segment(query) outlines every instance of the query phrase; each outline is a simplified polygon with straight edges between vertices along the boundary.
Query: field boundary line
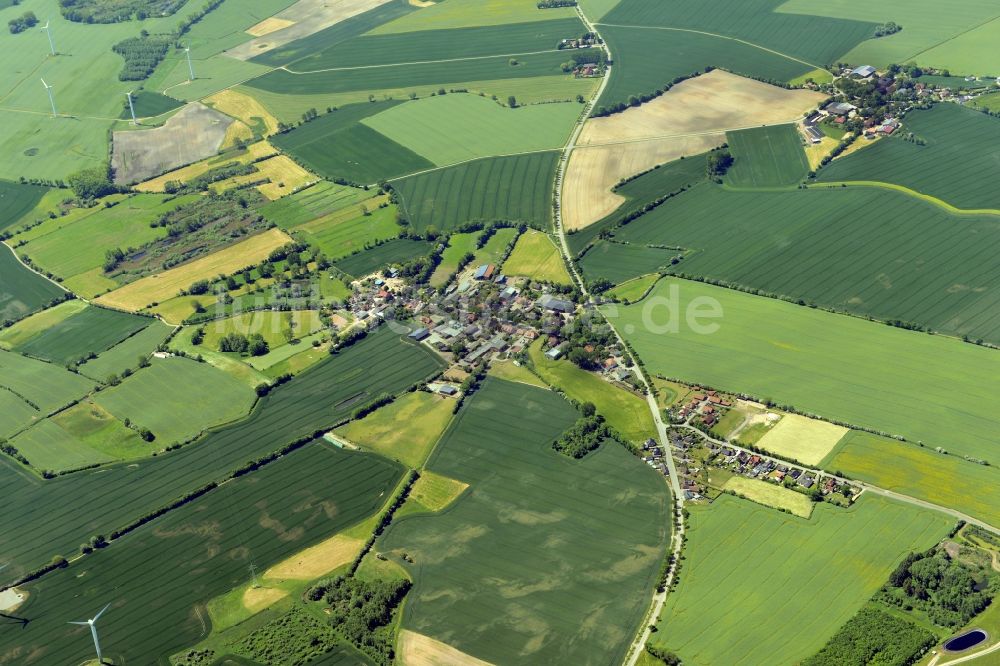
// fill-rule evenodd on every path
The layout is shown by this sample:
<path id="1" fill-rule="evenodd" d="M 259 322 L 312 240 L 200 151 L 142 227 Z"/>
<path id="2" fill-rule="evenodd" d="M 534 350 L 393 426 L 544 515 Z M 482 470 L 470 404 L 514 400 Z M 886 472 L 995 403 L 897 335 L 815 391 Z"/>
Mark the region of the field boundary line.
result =
<path id="1" fill-rule="evenodd" d="M 71 294 L 85 303 L 90 304 L 88 300 L 83 298 L 71 291 L 55 280 L 45 275 L 38 270 L 29 265 L 23 261 L 14 248 L 8 245 L 6 241 L 0 241 L 0 244 L 4 245 L 7 249 L 11 251 L 18 263 L 27 269 L 58 287 L 64 292 Z M 39 311 L 40 312 L 49 309 L 46 307 Z"/>
<path id="2" fill-rule="evenodd" d="M 403 62 L 369 65 L 361 65 L 346 67 L 325 68 L 321 69 L 301 71 L 289 69 L 287 64 L 276 69 L 295 75 L 304 75 L 329 72 L 363 70 L 390 67 L 400 67 L 404 66 L 470 61 L 527 55 L 536 55 L 557 52 L 561 49 L 548 49 L 538 51 L 500 54 L 481 56 L 473 56 L 457 58 Z"/>
<path id="3" fill-rule="evenodd" d="M 825 70 L 826 67 L 804 60 L 795 57 L 739 38 L 706 31 L 687 28 L 682 28 L 662 26 L 652 26 L 600 23 L 596 23 L 595 25 L 618 28 L 627 28 L 653 30 L 660 30 L 698 34 L 704 35 L 737 42 L 811 67 L 814 69 Z"/>
<path id="4" fill-rule="evenodd" d="M 951 36 L 917 52 L 901 60 L 906 61 L 914 59 L 918 56 L 923 54 L 947 43 L 953 41 L 966 34 L 1000 19 L 1000 15 L 996 15 L 980 23 L 970 27 L 960 32 L 956 33 Z M 958 663 L 956 662 L 947 662 L 950 663 Z"/>
<path id="5" fill-rule="evenodd" d="M 898 184 L 880 181 L 857 180 L 859 181 L 838 181 L 814 183 L 809 183 L 808 188 L 839 188 L 845 186 L 854 186 L 880 188 L 896 191 L 937 206 L 949 213 L 957 215 L 1000 215 L 1000 209 L 961 209 L 941 199 Z"/>

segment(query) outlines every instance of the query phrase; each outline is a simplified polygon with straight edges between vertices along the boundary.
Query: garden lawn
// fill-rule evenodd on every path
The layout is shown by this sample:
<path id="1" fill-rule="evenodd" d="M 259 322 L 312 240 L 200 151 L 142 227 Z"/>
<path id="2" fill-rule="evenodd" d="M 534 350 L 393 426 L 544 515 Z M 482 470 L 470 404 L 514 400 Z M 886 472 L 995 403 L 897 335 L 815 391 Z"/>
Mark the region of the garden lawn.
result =
<path id="1" fill-rule="evenodd" d="M 401 196 L 404 210 L 415 231 L 423 233 L 430 229 L 447 232 L 470 222 L 503 220 L 526 223 L 536 228 L 547 229 L 550 225 L 552 216 L 551 203 L 558 153 L 551 151 L 531 154 L 481 159 L 443 169 L 438 169 L 392 182 L 392 186 Z"/>
<path id="2" fill-rule="evenodd" d="M 926 549 L 942 538 L 954 521 L 941 514 L 867 494 L 848 510 L 824 502 L 816 506 L 810 521 L 723 494 L 710 506 L 691 506 L 685 553 L 685 573 L 677 589 L 669 595 L 651 641 L 656 646 L 674 651 L 686 664 L 795 664 L 818 651 L 845 621 L 869 599 L 908 552 Z M 817 599 L 823 599 L 822 612 L 816 612 Z"/>
<path id="3" fill-rule="evenodd" d="M 334 431 L 336 435 L 342 436 L 352 443 L 359 445 L 362 450 L 373 452 L 402 463 L 414 469 L 421 469 L 452 417 L 455 400 L 446 398 L 423 391 L 415 391 L 405 394 L 391 404 L 381 408 L 359 421 L 354 421 Z"/>
<path id="4" fill-rule="evenodd" d="M 656 430 L 646 399 L 603 380 L 597 375 L 583 370 L 568 360 L 554 361 L 544 355 L 540 340 L 529 348 L 529 356 L 536 371 L 543 380 L 566 393 L 569 397 L 579 402 L 591 402 L 610 425 L 629 441 L 640 442 L 656 436 Z"/>
<path id="5" fill-rule="evenodd" d="M 530 230 L 520 237 L 514 249 L 503 266 L 502 271 L 509 276 L 526 276 L 532 279 L 562 285 L 571 285 L 572 281 L 559 251 L 551 239 L 546 233 Z"/>
<path id="6" fill-rule="evenodd" d="M 121 420 L 128 419 L 139 427 L 151 430 L 155 436 L 157 445 L 163 447 L 189 440 L 211 427 L 238 419 L 249 411 L 255 400 L 252 391 L 230 376 L 206 363 L 201 363 L 185 358 L 175 357 L 163 359 L 154 359 L 150 367 L 139 370 L 119 385 L 101 392 L 93 398 L 96 403 Z"/>
<path id="7" fill-rule="evenodd" d="M 550 444 L 579 414 L 556 393 L 489 377 L 458 415 L 427 464 L 431 472 L 470 485 L 443 513 L 411 515 L 394 522 L 375 548 L 392 562 L 401 564 L 415 579 L 402 618 L 402 627 L 437 639 L 473 657 L 497 664 L 534 663 L 608 664 L 622 660 L 646 609 L 669 535 L 668 494 L 663 478 L 611 441 L 579 461 L 554 452 Z"/>
<path id="8" fill-rule="evenodd" d="M 437 165 L 442 166 L 488 156 L 555 149 L 563 145 L 581 112 L 581 105 L 574 103 L 554 103 L 509 109 L 485 97 L 468 94 L 448 94 L 404 103 L 362 120 L 364 124 Z"/>
<path id="9" fill-rule="evenodd" d="M 666 278 L 650 294 L 658 299 L 606 311 L 650 370 L 692 383 L 702 383 L 727 391 L 746 393 L 828 418 L 895 434 L 960 453 L 990 460 L 999 459 L 994 436 L 1000 419 L 1000 398 L 991 388 L 1000 369 L 1000 358 L 994 351 L 938 336 L 931 336 L 699 283 Z M 721 310 L 721 317 L 695 319 L 695 323 L 708 329 L 696 332 L 685 314 L 719 311 L 708 307 L 714 301 Z M 689 312 L 693 299 L 702 299 Z M 672 323 L 671 309 L 679 313 Z"/>

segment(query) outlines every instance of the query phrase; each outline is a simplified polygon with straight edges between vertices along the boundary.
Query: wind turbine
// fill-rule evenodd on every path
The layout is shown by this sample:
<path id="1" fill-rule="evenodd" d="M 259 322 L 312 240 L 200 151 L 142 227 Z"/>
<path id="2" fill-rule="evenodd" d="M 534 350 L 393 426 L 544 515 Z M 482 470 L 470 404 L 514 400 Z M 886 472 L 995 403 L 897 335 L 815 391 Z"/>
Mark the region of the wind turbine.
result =
<path id="1" fill-rule="evenodd" d="M 95 617 L 86 621 L 81 621 L 69 622 L 70 624 L 79 625 L 86 625 L 90 627 L 99 664 L 104 664 L 98 638 L 96 627 L 96 622 L 101 616 L 111 605 L 109 602 Z"/>
<path id="2" fill-rule="evenodd" d="M 125 93 L 128 100 L 128 103 L 132 119 L 132 124 L 137 125 L 136 115 L 135 115 L 132 97 L 132 90 Z"/>
<path id="3" fill-rule="evenodd" d="M 47 35 L 49 41 L 51 54 L 55 57 L 56 53 L 50 27 L 50 21 L 48 18 L 46 24 L 41 29 L 45 31 Z"/>
<path id="4" fill-rule="evenodd" d="M 190 47 L 185 47 L 187 62 L 189 69 L 189 81 L 193 81 L 195 77 L 190 54 Z"/>
<path id="5" fill-rule="evenodd" d="M 47 92 L 51 105 L 53 118 L 57 116 L 57 112 L 53 94 L 52 91 L 53 86 L 50 85 L 45 82 L 44 79 L 40 79 Z"/>

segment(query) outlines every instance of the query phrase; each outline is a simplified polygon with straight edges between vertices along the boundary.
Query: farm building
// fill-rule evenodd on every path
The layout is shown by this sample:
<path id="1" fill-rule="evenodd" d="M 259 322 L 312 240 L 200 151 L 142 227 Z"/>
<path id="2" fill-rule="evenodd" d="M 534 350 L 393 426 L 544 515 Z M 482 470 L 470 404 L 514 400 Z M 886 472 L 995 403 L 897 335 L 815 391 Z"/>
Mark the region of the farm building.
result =
<path id="1" fill-rule="evenodd" d="M 864 65 L 858 67 L 851 71 L 851 76 L 857 76 L 861 78 L 868 78 L 872 76 L 876 73 L 876 69 L 872 66 L 868 65 Z"/>
<path id="2" fill-rule="evenodd" d="M 575 311 L 575 304 L 569 301 L 555 298 L 551 295 L 547 294 L 541 297 L 538 302 L 539 306 L 547 310 L 563 313 L 571 313 Z"/>
<path id="3" fill-rule="evenodd" d="M 492 264 L 485 264 L 477 268 L 473 276 L 474 280 L 488 280 L 492 279 L 496 267 Z"/>
<path id="4" fill-rule="evenodd" d="M 858 107 L 846 102 L 832 102 L 825 106 L 823 110 L 826 114 L 841 117 L 848 115 Z"/>
<path id="5" fill-rule="evenodd" d="M 429 337 L 430 333 L 427 328 L 422 327 L 415 330 L 408 335 L 408 337 L 414 340 L 418 341 L 422 341 Z"/>

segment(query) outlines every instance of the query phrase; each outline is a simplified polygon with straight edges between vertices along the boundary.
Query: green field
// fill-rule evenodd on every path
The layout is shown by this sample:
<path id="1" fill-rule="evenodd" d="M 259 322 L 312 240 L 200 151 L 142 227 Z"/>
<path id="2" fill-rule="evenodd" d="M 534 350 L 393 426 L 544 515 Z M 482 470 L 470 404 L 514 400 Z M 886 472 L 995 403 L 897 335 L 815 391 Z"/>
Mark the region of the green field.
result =
<path id="1" fill-rule="evenodd" d="M 545 357 L 541 341 L 529 347 L 529 355 L 534 369 L 542 379 L 552 386 L 560 389 L 568 396 L 579 403 L 590 402 L 594 404 L 598 413 L 605 417 L 607 423 L 629 441 L 640 442 L 656 435 L 656 430 L 648 404 L 643 397 L 606 382 L 597 375 L 583 370 L 568 360 L 553 361 Z"/>
<path id="2" fill-rule="evenodd" d="M 405 262 L 409 260 L 423 256 L 432 249 L 433 245 L 428 242 L 409 239 L 394 239 L 350 256 L 335 263 L 336 267 L 350 276 L 357 278 L 367 275 L 392 264 Z"/>
<path id="3" fill-rule="evenodd" d="M 726 183 L 735 187 L 769 187 L 790 186 L 801 182 L 807 175 L 809 167 L 802 145 L 803 141 L 794 125 L 780 125 L 727 132 L 726 139 L 735 162 L 727 172 L 725 178 Z"/>
<path id="4" fill-rule="evenodd" d="M 337 260 L 371 243 L 393 239 L 399 234 L 400 228 L 396 222 L 397 206 L 390 205 L 382 208 L 373 207 L 367 215 L 362 214 L 359 210 L 344 209 L 340 212 L 303 225 L 296 229 L 296 234 L 309 243 L 319 248 L 328 259 Z"/>
<path id="5" fill-rule="evenodd" d="M 573 16 L 573 8 L 558 8 L 538 11 L 535 0 L 465 0 L 451 5 L 438 3 L 380 26 L 372 30 L 373 34 L 409 33 L 415 31 L 497 25 L 504 25 L 538 21 L 542 19 L 555 19 Z"/>
<path id="6" fill-rule="evenodd" d="M 140 91 L 132 96 L 132 104 L 137 118 L 147 118 L 161 115 L 183 106 L 183 102 L 168 96 L 152 91 Z M 126 100 L 123 104 L 123 108 L 120 118 L 131 120 L 131 114 Z"/>
<path id="7" fill-rule="evenodd" d="M 316 219 L 358 204 L 371 197 L 372 192 L 361 189 L 339 185 L 324 180 L 312 186 L 267 204 L 261 209 L 261 213 L 267 219 L 282 228 L 288 230 Z"/>
<path id="8" fill-rule="evenodd" d="M 551 16 L 539 11 L 537 22 L 388 34 L 369 34 L 336 44 L 292 63 L 287 69 L 294 72 L 310 72 L 324 69 L 472 58 L 554 50 L 561 39 L 580 35 L 586 30 L 577 17 L 544 21 Z"/>
<path id="9" fill-rule="evenodd" d="M 1000 343 L 1000 290 L 989 277 L 1000 269 L 991 247 L 1000 234 L 1000 215 L 954 215 L 937 206 L 906 194 L 874 187 L 816 188 L 786 192 L 736 192 L 706 183 L 672 199 L 615 233 L 616 239 L 639 245 L 679 246 L 688 249 L 684 260 L 669 270 L 685 275 L 708 278 L 876 319 L 910 321 L 947 334 Z"/>
<path id="10" fill-rule="evenodd" d="M 18 398 L 15 402 L 26 402 L 35 417 L 42 417 L 68 404 L 84 395 L 94 387 L 93 382 L 66 370 L 62 367 L 30 358 L 14 353 L 0 350 L 0 393 L 8 394 L 4 398 L 11 404 L 10 393 Z M 26 414 L 21 408 L 14 413 L 0 412 L 0 436 L 8 435 L 28 424 L 16 417 Z"/>
<path id="11" fill-rule="evenodd" d="M 710 3 L 666 3 L 653 0 L 623 0 L 603 18 L 602 23 L 676 28 L 704 32 L 740 40 L 819 66 L 834 62 L 857 44 L 873 36 L 875 23 L 868 21 L 791 14 L 777 11 L 786 0 L 722 0 Z M 897 17 L 897 23 L 906 19 Z"/>
<path id="12" fill-rule="evenodd" d="M 447 246 L 441 255 L 441 261 L 435 269 L 430 279 L 431 286 L 439 287 L 447 283 L 458 269 L 459 262 L 469 253 L 474 253 L 476 249 L 476 242 L 481 232 L 455 233 L 449 236 Z"/>
<path id="13" fill-rule="evenodd" d="M 975 98 L 968 103 L 968 106 L 979 109 L 983 109 L 994 112 L 1000 111 L 1000 92 L 992 92 Z"/>
<path id="14" fill-rule="evenodd" d="M 206 363 L 200 363 L 184 358 L 153 359 L 150 367 L 139 370 L 119 385 L 105 390 L 95 396 L 94 401 L 119 419 L 129 419 L 137 425 L 152 430 L 159 447 L 185 442 L 211 427 L 236 420 L 247 413 L 254 404 L 254 397 L 251 391 L 235 379 Z"/>
<path id="15" fill-rule="evenodd" d="M 397 564 L 405 551 L 414 563 L 400 562 L 415 577 L 401 626 L 441 640 L 472 656 L 497 664 L 524 663 L 606 664 L 620 662 L 645 611 L 668 536 L 668 489 L 660 476 L 612 442 L 581 460 L 573 460 L 551 450 L 551 441 L 579 415 L 554 392 L 489 378 L 460 412 L 428 463 L 431 471 L 472 485 L 443 513 L 407 516 L 392 525 L 377 548 Z"/>
<path id="16" fill-rule="evenodd" d="M 12 350 L 26 343 L 35 337 L 89 307 L 84 301 L 77 299 L 72 299 L 63 302 L 27 317 L 0 331 L 0 348 L 7 350 Z"/>
<path id="17" fill-rule="evenodd" d="M 21 218 L 30 213 L 46 194 L 52 190 L 43 186 L 26 184 L 0 180 L 0 232 L 18 222 Z"/>
<path id="18" fill-rule="evenodd" d="M 138 365 L 139 357 L 147 357 L 153 352 L 164 342 L 173 328 L 157 320 L 152 320 L 147 327 L 103 352 L 99 353 L 97 358 L 88 361 L 79 367 L 79 372 L 84 375 L 102 381 L 112 374 L 121 374 L 126 368 L 134 370 Z"/>
<path id="19" fill-rule="evenodd" d="M 903 133 L 911 132 L 926 141 L 926 145 L 918 145 L 895 136 L 831 163 L 819 171 L 818 180 L 825 182 L 852 181 L 876 181 L 896 184 L 942 200 L 958 208 L 1000 210 L 1000 196 L 993 185 L 1000 176 L 1000 120 L 953 104 L 937 104 L 930 109 L 910 111 L 903 120 Z"/>
<path id="20" fill-rule="evenodd" d="M 679 77 L 687 77 L 702 71 L 707 67 L 718 67 L 742 75 L 782 82 L 790 80 L 816 68 L 812 65 L 746 44 L 722 37 L 700 33 L 661 29 L 638 25 L 624 25 L 611 21 L 609 16 L 608 25 L 598 26 L 614 56 L 614 72 L 598 103 L 598 108 L 628 101 L 629 97 L 652 93 Z M 624 0 L 619 6 L 637 3 Z"/>
<path id="21" fill-rule="evenodd" d="M 510 109 L 485 97 L 469 94 L 449 94 L 407 102 L 363 119 L 363 123 L 439 166 L 495 155 L 540 151 L 562 147 L 581 112 L 581 106 L 575 102 L 534 105 Z"/>
<path id="22" fill-rule="evenodd" d="M 0 250 L 0 282 L 3 286 L 0 296 L 0 322 L 8 320 L 15 321 L 44 307 L 54 300 L 65 296 L 65 291 L 45 278 L 36 274 L 21 264 L 12 249 L 5 245 Z"/>
<path id="23" fill-rule="evenodd" d="M 833 634 L 882 585 L 896 564 L 909 552 L 926 549 L 938 541 L 953 523 L 946 516 L 877 497 L 864 497 L 849 510 L 820 502 L 809 521 L 723 494 L 710 506 L 692 506 L 680 586 L 668 596 L 653 642 L 676 653 L 688 664 L 795 664 L 819 650 Z"/>
<path id="24" fill-rule="evenodd" d="M 579 261 L 579 265 L 586 279 L 590 282 L 603 278 L 617 284 L 645 275 L 668 269 L 671 259 L 678 253 L 674 251 L 637 244 L 629 244 L 600 240 L 593 245 Z"/>
<path id="25" fill-rule="evenodd" d="M 522 221 L 541 229 L 547 228 L 551 220 L 551 198 L 558 153 L 553 151 L 532 154 L 482 159 L 449 168 L 432 171 L 393 182 L 393 186 L 401 196 L 406 214 L 415 231 L 423 234 L 430 226 L 440 231 L 450 230 L 469 222 L 501 220 Z"/>
<path id="26" fill-rule="evenodd" d="M 646 205 L 664 196 L 681 191 L 706 178 L 706 155 L 702 154 L 676 160 L 659 166 L 615 188 L 615 192 L 626 199 L 612 214 L 582 229 L 567 235 L 567 243 L 571 252 L 578 253 L 599 236 L 602 231 L 610 228 L 626 216 L 636 213 Z"/>
<path id="27" fill-rule="evenodd" d="M 627 281 L 606 292 L 607 296 L 617 299 L 623 302 L 635 302 L 643 298 L 660 278 L 660 274 L 652 274 Z"/>
<path id="28" fill-rule="evenodd" d="M 997 16 L 996 5 L 990 0 L 969 0 L 949 6 L 932 0 L 889 0 L 868 6 L 849 0 L 790 0 L 781 6 L 779 11 L 878 22 L 894 21 L 904 26 L 903 30 L 891 36 L 865 41 L 845 54 L 843 59 L 852 63 L 869 63 L 876 66 L 915 61 L 919 64 L 949 69 L 956 74 L 983 74 L 1000 72 L 1000 57 L 981 39 L 992 31 L 995 40 L 996 21 L 988 22 Z"/>
<path id="29" fill-rule="evenodd" d="M 51 419 L 44 419 L 22 432 L 11 440 L 11 444 L 28 459 L 31 465 L 38 470 L 64 471 L 104 462 L 111 462 L 112 458 L 88 447 L 70 433 L 58 425 Z M 135 442 L 139 441 L 139 436 L 126 429 L 126 433 L 131 433 Z M 118 427 L 125 429 L 119 422 Z"/>
<path id="30" fill-rule="evenodd" d="M 271 143 L 313 171 L 327 178 L 342 178 L 361 183 L 369 183 L 432 167 L 432 163 L 410 150 L 360 123 L 361 119 L 398 103 L 391 101 L 348 106 L 320 117 L 289 132 L 271 137 Z"/>
<path id="31" fill-rule="evenodd" d="M 1000 473 L 995 466 L 985 466 L 969 462 L 956 455 L 947 455 L 928 448 L 900 442 L 859 431 L 850 431 L 822 462 L 824 469 L 839 471 L 850 477 L 887 489 L 957 510 L 995 526 L 1000 525 Z"/>
<path id="32" fill-rule="evenodd" d="M 201 346 L 207 349 L 218 350 L 221 337 L 234 333 L 240 333 L 245 335 L 260 334 L 273 350 L 289 343 L 289 331 L 294 338 L 302 338 L 319 330 L 323 327 L 317 310 L 299 310 L 283 312 L 270 310 L 262 310 L 242 313 L 228 318 L 211 321 L 201 325 L 204 329 L 204 339 Z"/>
<path id="33" fill-rule="evenodd" d="M 442 363 L 428 350 L 404 341 L 387 329 L 375 332 L 346 350 L 323 361 L 260 400 L 248 419 L 211 432 L 193 446 L 128 465 L 112 465 L 99 474 L 73 474 L 43 483 L 20 474 L 12 461 L 0 456 L 0 484 L 9 489 L 8 510 L 0 514 L 0 528 L 5 534 L 19 533 L 20 539 L 0 541 L 0 559 L 11 564 L 6 574 L 13 578 L 47 562 L 56 553 L 75 553 L 80 543 L 95 534 L 106 534 L 210 482 L 222 480 L 241 467 L 303 437 L 310 437 L 347 419 L 354 409 L 384 392 L 397 393 L 439 371 Z M 6 353 L 0 352 L 0 376 L 7 376 Z M 32 379 L 44 376 L 34 371 Z M 184 407 L 191 407 L 190 397 Z"/>
<path id="34" fill-rule="evenodd" d="M 90 298 L 105 290 L 92 288 L 93 280 L 88 274 L 94 274 L 100 284 L 108 283 L 105 289 L 115 283 L 103 276 L 101 269 L 107 250 L 134 248 L 166 236 L 166 229 L 151 227 L 149 223 L 156 220 L 164 213 L 196 199 L 197 195 L 174 196 L 157 194 L 138 194 L 127 198 L 112 206 L 97 210 L 67 225 L 60 225 L 58 219 L 51 222 L 52 231 L 47 231 L 45 223 L 32 231 L 36 233 L 27 244 L 18 249 L 19 253 L 28 255 L 39 266 L 63 278 L 71 289 L 82 287 L 82 295 Z"/>
<path id="35" fill-rule="evenodd" d="M 99 628 L 104 656 L 118 662 L 153 664 L 207 636 L 209 628 L 200 609 L 207 601 L 249 581 L 251 561 L 260 571 L 358 522 L 377 511 L 396 484 L 402 472 L 400 466 L 375 456 L 345 452 L 316 442 L 282 460 L 223 487 L 140 530 L 128 538 L 26 588 L 31 600 L 17 612 L 32 619 L 20 631 L 0 635 L 0 650 L 22 649 L 31 651 L 26 664 L 78 663 L 92 656 L 93 646 L 85 629 L 68 625 L 66 617 L 91 617 L 107 603 L 112 603 Z"/>
<path id="36" fill-rule="evenodd" d="M 990 387 L 1000 367 L 1000 357 L 992 350 L 936 336 L 913 332 L 694 282 L 665 279 L 640 304 L 617 308 L 616 322 L 651 372 L 736 392 L 744 392 L 836 420 L 897 434 L 957 453 L 998 460 L 994 435 L 1000 415 L 1000 402 Z M 694 298 L 714 299 L 722 309 L 722 317 L 695 320 L 699 326 L 719 326 L 713 333 L 690 326 L 685 313 Z M 670 322 L 673 298 L 681 319 Z M 955 406 L 956 396 L 961 396 L 960 409 Z M 678 324 L 676 333 L 670 331 L 671 324 Z"/>
<path id="37" fill-rule="evenodd" d="M 505 274 L 511 276 L 525 276 L 535 280 L 543 281 L 563 285 L 571 285 L 572 281 L 560 252 L 552 240 L 546 233 L 530 230 L 519 238 L 518 242 L 505 263 L 502 269 Z"/>
<path id="38" fill-rule="evenodd" d="M 453 60 L 333 70 L 303 74 L 296 74 L 283 70 L 275 70 L 246 82 L 247 87 L 275 93 L 292 95 L 397 89 L 416 92 L 417 88 L 428 86 L 451 88 L 461 88 L 468 82 L 561 75 L 568 79 L 573 78 L 562 71 L 561 65 L 567 61 L 567 55 L 559 51 L 516 56 L 517 64 L 512 65 L 510 55 L 466 60 Z"/>
<path id="39" fill-rule="evenodd" d="M 336 430 L 336 434 L 361 447 L 362 451 L 371 451 L 415 469 L 421 469 L 432 450 L 451 420 L 455 401 L 423 391 L 415 391 L 402 396 L 394 402 L 370 414 L 361 420 L 352 422 Z"/>
<path id="40" fill-rule="evenodd" d="M 24 343 L 15 347 L 16 351 L 62 365 L 72 362 L 91 353 L 97 354 L 105 351 L 151 324 L 154 320 L 147 317 L 143 317 L 98 307 L 90 306 L 37 334 Z"/>

